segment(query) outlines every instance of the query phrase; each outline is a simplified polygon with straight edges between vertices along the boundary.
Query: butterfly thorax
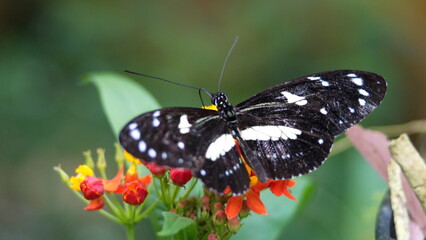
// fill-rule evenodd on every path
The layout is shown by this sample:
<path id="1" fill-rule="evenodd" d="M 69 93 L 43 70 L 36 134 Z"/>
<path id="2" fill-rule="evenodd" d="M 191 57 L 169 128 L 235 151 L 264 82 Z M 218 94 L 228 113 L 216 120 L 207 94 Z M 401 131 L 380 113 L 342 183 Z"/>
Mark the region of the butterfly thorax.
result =
<path id="1" fill-rule="evenodd" d="M 231 129 L 235 129 L 236 127 L 236 113 L 233 106 L 229 103 L 228 98 L 226 94 L 222 92 L 217 92 L 219 93 L 213 94 L 211 101 L 217 108 L 222 118 L 226 121 L 228 125 Z"/>

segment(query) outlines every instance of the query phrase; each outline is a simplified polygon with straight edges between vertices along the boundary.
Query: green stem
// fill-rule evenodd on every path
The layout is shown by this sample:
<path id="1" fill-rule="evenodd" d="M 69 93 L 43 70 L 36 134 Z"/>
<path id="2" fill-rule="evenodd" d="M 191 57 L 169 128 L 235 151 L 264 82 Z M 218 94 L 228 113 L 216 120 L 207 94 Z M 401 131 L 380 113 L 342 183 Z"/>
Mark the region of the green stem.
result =
<path id="1" fill-rule="evenodd" d="M 121 224 L 123 223 L 123 221 L 115 216 L 108 212 L 103 209 L 99 210 L 97 212 L 102 215 L 114 222 Z M 71 191 L 81 200 L 86 204 L 90 203 L 89 202 L 89 201 L 85 199 L 83 195 L 78 191 L 74 190 L 70 188 Z"/>
<path id="2" fill-rule="evenodd" d="M 104 199 L 107 206 L 116 216 L 120 216 L 121 219 L 125 219 L 125 214 L 122 207 L 115 197 L 111 194 L 104 194 Z M 112 197 L 110 199 L 108 196 L 108 195 Z M 113 200 L 113 201 L 111 200 L 112 198 Z"/>
<path id="3" fill-rule="evenodd" d="M 180 198 L 182 199 L 186 199 L 189 195 L 196 185 L 198 181 L 197 181 L 196 177 L 195 179 L 194 177 L 190 186 L 186 191 L 182 197 Z"/>
<path id="4" fill-rule="evenodd" d="M 173 194 L 171 200 L 172 205 L 174 205 L 175 200 L 179 192 L 180 192 L 181 186 L 174 185 L 174 189 Z M 171 206 L 174 207 L 176 206 Z"/>
<path id="5" fill-rule="evenodd" d="M 126 229 L 127 240 L 135 240 L 134 227 L 135 224 L 134 223 L 130 223 L 130 224 L 125 225 Z"/>
<path id="6" fill-rule="evenodd" d="M 148 208 L 140 215 L 135 218 L 135 222 L 139 222 L 140 221 L 147 215 L 154 210 L 157 205 L 160 201 L 160 199 L 158 199 Z"/>
<path id="7" fill-rule="evenodd" d="M 170 209 L 172 207 L 171 205 L 169 193 L 168 189 L 169 185 L 168 184 L 165 176 L 161 178 L 161 195 L 158 196 L 162 196 L 163 202 L 165 206 Z"/>

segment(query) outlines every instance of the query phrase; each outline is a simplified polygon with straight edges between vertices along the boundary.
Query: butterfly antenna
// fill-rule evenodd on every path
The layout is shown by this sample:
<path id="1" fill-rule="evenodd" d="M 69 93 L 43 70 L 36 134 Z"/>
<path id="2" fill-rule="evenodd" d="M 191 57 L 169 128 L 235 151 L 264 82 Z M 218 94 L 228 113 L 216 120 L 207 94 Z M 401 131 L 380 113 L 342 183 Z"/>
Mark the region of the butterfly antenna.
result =
<path id="1" fill-rule="evenodd" d="M 194 89 L 205 92 L 209 97 L 212 97 L 211 93 L 206 90 L 207 89 L 192 86 L 180 83 L 174 82 L 173 81 L 158 77 L 148 75 L 131 71 L 127 70 L 124 70 L 124 72 L 137 75 L 146 77 L 154 79 L 160 80 L 177 85 Z"/>
<path id="2" fill-rule="evenodd" d="M 218 93 L 220 90 L 220 86 L 222 78 L 224 73 L 225 67 L 229 58 L 239 39 L 239 38 L 237 35 L 228 53 L 223 65 L 221 73 L 219 80 L 218 87 Z"/>

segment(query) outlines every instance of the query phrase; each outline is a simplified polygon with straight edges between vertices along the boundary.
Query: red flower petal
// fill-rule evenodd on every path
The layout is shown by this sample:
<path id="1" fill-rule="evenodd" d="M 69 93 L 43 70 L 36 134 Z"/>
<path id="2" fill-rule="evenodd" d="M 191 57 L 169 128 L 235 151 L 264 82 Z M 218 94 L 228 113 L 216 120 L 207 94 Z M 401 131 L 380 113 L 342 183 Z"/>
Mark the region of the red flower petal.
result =
<path id="1" fill-rule="evenodd" d="M 92 200 L 100 197 L 104 193 L 104 189 L 103 180 L 99 178 L 91 176 L 87 176 L 84 180 L 80 185 L 81 192 L 83 193 L 85 199 Z"/>
<path id="2" fill-rule="evenodd" d="M 238 216 L 239 213 L 242 207 L 243 201 L 243 197 L 241 196 L 232 196 L 232 197 L 228 199 L 228 201 L 226 205 L 225 213 L 226 213 L 228 219 L 231 219 L 237 216 Z"/>
<path id="3" fill-rule="evenodd" d="M 192 177 L 192 172 L 189 170 L 181 168 L 172 168 L 170 172 L 170 178 L 172 182 L 176 185 L 181 186 L 185 185 Z"/>
<path id="4" fill-rule="evenodd" d="M 143 162 L 143 163 L 154 176 L 158 176 L 159 177 L 163 176 L 168 169 L 167 167 L 162 166 L 155 164 L 157 163 L 151 162 Z"/>
<path id="5" fill-rule="evenodd" d="M 259 192 L 253 191 L 254 190 L 250 190 L 246 193 L 247 203 L 248 207 L 253 211 L 258 214 L 267 215 L 267 211 L 262 201 L 260 200 L 260 196 Z"/>
<path id="6" fill-rule="evenodd" d="M 90 202 L 90 203 L 83 209 L 87 211 L 92 211 L 102 209 L 105 204 L 103 198 L 104 197 L 101 197 L 97 198 L 91 201 Z"/>

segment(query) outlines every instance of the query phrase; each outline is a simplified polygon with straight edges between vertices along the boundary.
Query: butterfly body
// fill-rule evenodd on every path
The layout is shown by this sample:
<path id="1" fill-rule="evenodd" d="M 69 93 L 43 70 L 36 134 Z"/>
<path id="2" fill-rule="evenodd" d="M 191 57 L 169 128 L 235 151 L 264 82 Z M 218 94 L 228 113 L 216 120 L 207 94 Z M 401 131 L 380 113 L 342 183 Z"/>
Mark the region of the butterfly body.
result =
<path id="1" fill-rule="evenodd" d="M 250 182 L 245 163 L 251 167 L 262 182 L 268 179 L 287 179 L 305 174 L 314 170 L 322 164 L 328 155 L 335 137 L 362 119 L 380 103 L 386 93 L 386 83 L 382 77 L 373 73 L 351 70 L 341 70 L 314 74 L 277 85 L 259 93 L 233 107 L 229 102 L 227 95 L 220 92 L 212 95 L 212 103 L 217 107 L 218 111 L 195 108 L 165 108 L 140 115 L 128 123 L 120 133 L 120 142 L 126 151 L 145 161 L 153 161 L 160 165 L 190 169 L 211 191 L 221 194 L 228 185 L 234 194 L 243 194 L 249 187 Z"/>

